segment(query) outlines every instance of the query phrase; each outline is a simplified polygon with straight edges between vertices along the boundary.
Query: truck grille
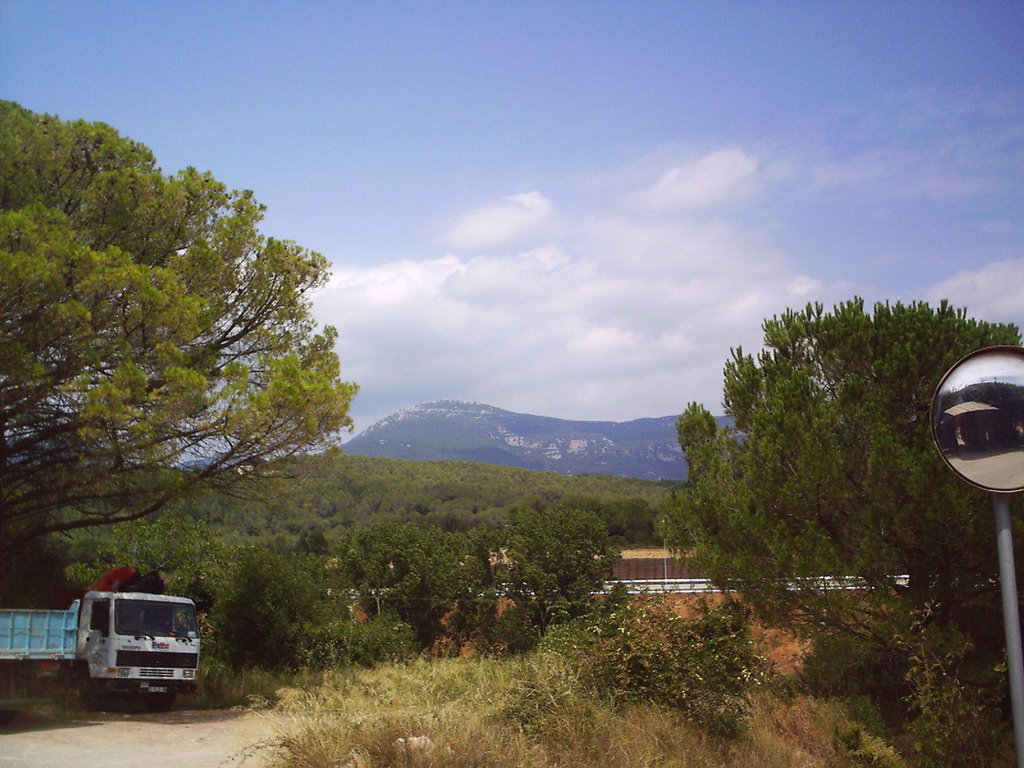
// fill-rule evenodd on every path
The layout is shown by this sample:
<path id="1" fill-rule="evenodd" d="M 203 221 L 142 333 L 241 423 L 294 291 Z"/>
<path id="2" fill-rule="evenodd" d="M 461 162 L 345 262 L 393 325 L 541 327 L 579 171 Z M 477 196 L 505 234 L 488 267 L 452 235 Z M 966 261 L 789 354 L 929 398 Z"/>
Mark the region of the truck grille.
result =
<path id="1" fill-rule="evenodd" d="M 182 669 L 197 669 L 198 654 L 192 653 L 145 651 L 135 651 L 119 650 L 116 656 L 116 666 Z"/>
<path id="2" fill-rule="evenodd" d="M 141 668 L 139 671 L 139 678 L 174 678 L 174 669 L 150 668 Z"/>

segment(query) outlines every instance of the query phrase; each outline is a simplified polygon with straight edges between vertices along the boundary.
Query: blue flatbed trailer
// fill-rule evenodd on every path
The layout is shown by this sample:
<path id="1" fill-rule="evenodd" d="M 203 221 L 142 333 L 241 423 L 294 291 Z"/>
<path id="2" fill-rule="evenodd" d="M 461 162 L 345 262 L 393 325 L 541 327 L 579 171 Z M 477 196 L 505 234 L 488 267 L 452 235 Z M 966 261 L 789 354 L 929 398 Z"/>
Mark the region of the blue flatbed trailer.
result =
<path id="1" fill-rule="evenodd" d="M 79 601 L 75 600 L 68 610 L 0 609 L 0 660 L 71 660 L 75 658 L 78 623 Z"/>
<path id="2" fill-rule="evenodd" d="M 80 601 L 75 600 L 67 610 L 0 609 L 0 711 L 9 711 L 45 701 L 27 694 L 31 678 L 29 667 L 35 666 L 31 662 L 39 663 L 73 661 L 76 657 L 76 649 Z"/>

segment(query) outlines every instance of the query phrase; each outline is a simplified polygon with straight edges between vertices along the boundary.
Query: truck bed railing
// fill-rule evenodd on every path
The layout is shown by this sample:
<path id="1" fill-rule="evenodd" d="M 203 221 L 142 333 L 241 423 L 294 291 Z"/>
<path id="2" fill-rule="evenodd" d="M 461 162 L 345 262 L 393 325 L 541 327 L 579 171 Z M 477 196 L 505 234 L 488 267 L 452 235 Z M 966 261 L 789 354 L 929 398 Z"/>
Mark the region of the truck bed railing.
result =
<path id="1" fill-rule="evenodd" d="M 0 659 L 13 660 L 58 660 L 75 658 L 77 634 L 78 601 L 75 601 L 69 610 L 0 609 Z"/>

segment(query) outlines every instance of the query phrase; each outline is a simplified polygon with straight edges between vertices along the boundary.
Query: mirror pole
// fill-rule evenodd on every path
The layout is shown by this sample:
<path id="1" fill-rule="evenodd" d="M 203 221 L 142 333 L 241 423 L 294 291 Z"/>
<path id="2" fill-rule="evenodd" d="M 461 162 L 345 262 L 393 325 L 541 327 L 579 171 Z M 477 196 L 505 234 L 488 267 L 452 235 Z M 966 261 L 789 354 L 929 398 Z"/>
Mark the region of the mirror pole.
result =
<path id="1" fill-rule="evenodd" d="M 997 532 L 997 539 L 1009 678 L 1018 768 L 1024 768 L 1024 658 L 1022 654 L 1021 633 L 1012 539 L 1009 494 L 995 493 L 993 497 Z"/>

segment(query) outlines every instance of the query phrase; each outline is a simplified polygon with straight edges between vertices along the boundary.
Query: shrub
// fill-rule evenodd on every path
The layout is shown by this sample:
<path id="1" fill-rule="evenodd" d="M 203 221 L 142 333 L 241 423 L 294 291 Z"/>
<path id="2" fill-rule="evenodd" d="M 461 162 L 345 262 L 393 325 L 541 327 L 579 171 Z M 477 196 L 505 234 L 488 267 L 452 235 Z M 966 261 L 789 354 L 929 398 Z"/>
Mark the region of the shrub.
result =
<path id="1" fill-rule="evenodd" d="M 870 766 L 874 768 L 907 768 L 907 764 L 899 754 L 883 739 L 868 732 L 863 728 L 853 724 L 840 735 L 840 741 L 845 750 L 847 756 L 855 766 Z"/>
<path id="2" fill-rule="evenodd" d="M 392 614 L 383 613 L 360 623 L 351 619 L 335 619 L 325 624 L 309 626 L 302 651 L 303 665 L 311 669 L 328 669 L 344 667 L 352 664 L 368 667 L 387 662 L 399 661 L 417 654 L 416 636 L 410 626 Z"/>
<path id="3" fill-rule="evenodd" d="M 529 652 L 537 646 L 540 636 L 538 628 L 533 624 L 529 607 L 514 603 L 502 611 L 495 621 L 493 630 L 490 634 L 490 650 L 497 653 L 516 654 Z"/>
<path id="4" fill-rule="evenodd" d="M 244 547 L 237 551 L 228 576 L 211 614 L 211 620 L 215 628 L 215 652 L 235 669 L 259 666 L 278 669 L 301 666 L 302 650 L 311 626 L 321 623 L 325 607 L 317 577 L 317 563 L 310 558 L 288 558 L 259 547 Z"/>
<path id="5" fill-rule="evenodd" d="M 855 698 L 865 695 L 874 701 L 890 705 L 899 700 L 906 690 L 904 676 L 906 668 L 906 653 L 892 646 L 882 647 L 871 639 L 849 633 L 822 633 L 813 638 L 810 652 L 805 659 L 799 680 L 814 694 L 827 697 Z"/>
<path id="6" fill-rule="evenodd" d="M 745 717 L 747 693 L 763 678 L 764 665 L 754 650 L 742 607 L 731 601 L 713 609 L 702 603 L 698 616 L 689 620 L 678 616 L 665 601 L 637 601 L 607 615 L 597 614 L 592 622 L 580 621 L 551 633 L 543 647 L 576 659 L 582 667 L 582 678 L 596 694 L 622 702 L 637 703 L 648 702 L 679 709 L 703 728 L 719 735 L 734 735 L 740 731 Z"/>
<path id="7" fill-rule="evenodd" d="M 921 627 L 909 645 L 910 663 L 906 675 L 911 691 L 907 698 L 912 717 L 906 735 L 917 766 L 924 768 L 977 768 L 993 765 L 1000 737 L 1006 732 L 1001 726 L 998 708 L 1003 676 L 994 664 L 986 669 L 972 669 L 972 642 L 953 625 Z"/>
<path id="8" fill-rule="evenodd" d="M 551 627 L 541 640 L 538 647 L 539 651 L 553 654 L 570 659 L 584 660 L 597 650 L 602 638 L 614 631 L 614 624 L 607 623 L 597 616 L 588 616 L 563 624 Z"/>

